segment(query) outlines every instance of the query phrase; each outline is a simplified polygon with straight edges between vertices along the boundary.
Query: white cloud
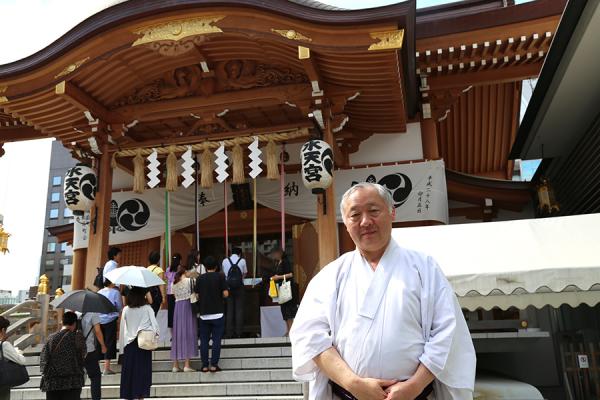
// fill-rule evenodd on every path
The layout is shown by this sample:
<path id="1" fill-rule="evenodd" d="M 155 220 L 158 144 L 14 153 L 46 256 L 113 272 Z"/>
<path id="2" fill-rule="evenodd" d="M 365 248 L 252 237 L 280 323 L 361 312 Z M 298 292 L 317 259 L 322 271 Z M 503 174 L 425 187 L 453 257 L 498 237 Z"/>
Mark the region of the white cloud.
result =
<path id="1" fill-rule="evenodd" d="M 8 243 L 10 252 L 5 255 L 0 254 L 0 289 L 11 290 L 27 289 L 36 283 L 39 276 L 40 261 L 43 241 L 46 201 L 52 138 L 14 143 L 8 143 L 3 146 L 6 153 L 0 160 L 0 212 L 4 217 L 4 229 L 11 234 Z"/>

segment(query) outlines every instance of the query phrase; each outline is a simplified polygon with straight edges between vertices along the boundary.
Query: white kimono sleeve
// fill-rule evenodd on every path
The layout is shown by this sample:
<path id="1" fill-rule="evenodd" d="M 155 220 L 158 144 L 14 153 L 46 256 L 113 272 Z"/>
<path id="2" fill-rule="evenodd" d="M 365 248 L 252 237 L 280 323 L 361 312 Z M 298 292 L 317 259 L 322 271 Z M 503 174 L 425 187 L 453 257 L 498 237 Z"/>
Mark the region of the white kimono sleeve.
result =
<path id="1" fill-rule="evenodd" d="M 290 333 L 290 340 L 292 344 L 292 359 L 294 379 L 301 381 L 311 381 L 315 379 L 319 370 L 313 359 L 333 345 L 334 320 L 336 300 L 336 268 L 333 264 L 326 267 L 310 281 L 299 308 Z"/>
<path id="2" fill-rule="evenodd" d="M 436 399 L 466 399 L 471 398 L 474 387 L 476 360 L 473 344 L 468 328 L 452 287 L 437 264 L 431 257 L 427 257 L 427 268 L 420 268 L 424 284 L 421 301 L 424 336 L 426 340 L 424 351 L 419 360 L 436 377 Z"/>

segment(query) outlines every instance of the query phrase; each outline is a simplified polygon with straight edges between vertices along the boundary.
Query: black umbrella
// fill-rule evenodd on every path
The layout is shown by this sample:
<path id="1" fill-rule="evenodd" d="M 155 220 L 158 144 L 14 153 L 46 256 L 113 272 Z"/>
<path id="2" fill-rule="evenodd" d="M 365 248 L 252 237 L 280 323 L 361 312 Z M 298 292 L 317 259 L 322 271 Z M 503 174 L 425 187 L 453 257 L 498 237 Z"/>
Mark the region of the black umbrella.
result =
<path id="1" fill-rule="evenodd" d="M 118 311 L 117 310 L 114 305 L 104 296 L 87 289 L 83 290 L 75 290 L 53 300 L 51 303 L 55 308 L 62 308 L 80 312 L 84 314 L 90 312 L 100 313 L 105 314 Z"/>

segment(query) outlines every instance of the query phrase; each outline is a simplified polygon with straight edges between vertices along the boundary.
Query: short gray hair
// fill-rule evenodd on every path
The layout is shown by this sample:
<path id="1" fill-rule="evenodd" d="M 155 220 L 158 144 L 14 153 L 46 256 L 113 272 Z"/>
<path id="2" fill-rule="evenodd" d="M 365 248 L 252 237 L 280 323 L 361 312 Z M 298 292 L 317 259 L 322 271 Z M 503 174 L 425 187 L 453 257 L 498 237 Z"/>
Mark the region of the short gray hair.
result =
<path id="1" fill-rule="evenodd" d="M 390 210 L 393 210 L 394 204 L 391 192 L 385 187 L 376 183 L 362 182 L 356 184 L 351 187 L 344 193 L 340 202 L 340 211 L 344 220 L 344 205 L 347 199 L 355 192 L 360 189 L 375 189 L 379 195 L 384 201 Z"/>

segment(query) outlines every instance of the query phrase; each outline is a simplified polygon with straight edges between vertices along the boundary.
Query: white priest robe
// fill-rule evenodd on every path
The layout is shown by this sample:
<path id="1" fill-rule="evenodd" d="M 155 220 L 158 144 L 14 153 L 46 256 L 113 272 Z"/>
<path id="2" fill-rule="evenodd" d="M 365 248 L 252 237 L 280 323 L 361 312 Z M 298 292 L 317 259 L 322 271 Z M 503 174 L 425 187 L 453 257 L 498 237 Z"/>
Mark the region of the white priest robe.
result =
<path id="1" fill-rule="evenodd" d="M 421 362 L 435 377 L 433 398 L 437 400 L 455 400 L 472 399 L 476 362 L 475 353 L 470 334 L 454 292 L 434 259 L 421 253 L 403 248 L 392 239 L 374 272 L 358 250 L 347 253 L 328 265 L 311 280 L 300 306 L 290 334 L 292 349 L 294 379 L 301 381 L 311 381 L 309 399 L 324 400 L 334 399 L 327 379 L 312 359 L 333 345 L 353 371 L 361 377 L 402 380 L 410 379 Z"/>

